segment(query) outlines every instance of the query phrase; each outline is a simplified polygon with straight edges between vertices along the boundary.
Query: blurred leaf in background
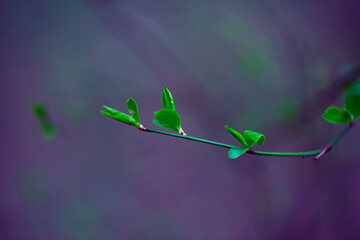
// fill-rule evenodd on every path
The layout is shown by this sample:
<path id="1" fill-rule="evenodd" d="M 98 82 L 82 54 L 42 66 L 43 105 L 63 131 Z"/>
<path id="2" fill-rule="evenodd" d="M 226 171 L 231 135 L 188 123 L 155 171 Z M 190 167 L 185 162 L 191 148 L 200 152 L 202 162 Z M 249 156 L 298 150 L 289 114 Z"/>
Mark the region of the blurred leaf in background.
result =
<path id="1" fill-rule="evenodd" d="M 50 196 L 48 182 L 47 178 L 43 172 L 37 169 L 33 169 L 27 170 L 21 172 L 17 175 L 15 179 L 16 187 L 18 193 L 21 199 L 27 206 L 32 207 L 40 207 L 44 205 L 49 200 Z"/>
<path id="2" fill-rule="evenodd" d="M 72 122 L 77 122 L 84 121 L 85 119 L 85 115 L 84 115 L 86 111 L 86 103 L 79 101 L 70 101 L 64 106 L 64 110 L 67 120 L 71 121 Z"/>
<path id="3" fill-rule="evenodd" d="M 106 228 L 101 220 L 101 217 L 94 209 L 88 205 L 83 203 L 71 203 L 71 204 L 62 209 L 62 213 L 60 214 L 59 223 L 60 230 L 65 234 L 73 239 L 79 240 L 98 239 L 110 240 L 115 239 L 112 233 Z"/>
<path id="4" fill-rule="evenodd" d="M 263 49 L 257 46 L 254 46 L 251 45 L 244 47 L 239 55 L 237 66 L 240 73 L 248 78 L 253 79 L 261 78 L 265 76 L 270 71 L 271 65 L 271 59 L 269 55 L 266 51 L 266 48 Z"/>
<path id="5" fill-rule="evenodd" d="M 43 137 L 47 140 L 52 140 L 56 137 L 57 133 L 57 130 L 54 124 L 51 122 L 48 111 L 45 106 L 44 104 L 37 102 L 39 103 L 34 103 L 32 106 L 32 110 L 33 114 L 37 119 L 40 125 Z"/>
<path id="6" fill-rule="evenodd" d="M 345 100 L 345 108 L 351 112 L 351 113 L 354 117 L 356 120 L 360 115 L 360 81 L 357 81 L 348 89 Z"/>

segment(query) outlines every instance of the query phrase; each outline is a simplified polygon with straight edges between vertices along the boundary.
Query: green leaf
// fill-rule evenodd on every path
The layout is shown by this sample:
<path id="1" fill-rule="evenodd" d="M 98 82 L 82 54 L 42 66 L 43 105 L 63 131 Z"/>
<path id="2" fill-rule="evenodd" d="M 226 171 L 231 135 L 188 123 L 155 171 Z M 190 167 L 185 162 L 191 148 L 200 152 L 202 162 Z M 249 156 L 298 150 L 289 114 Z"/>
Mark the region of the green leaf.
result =
<path id="1" fill-rule="evenodd" d="M 263 134 L 249 130 L 245 130 L 244 135 L 244 137 L 249 147 L 252 147 L 256 142 L 258 145 L 262 145 L 263 144 L 265 140 L 265 136 Z"/>
<path id="2" fill-rule="evenodd" d="M 35 116 L 40 119 L 42 119 L 46 118 L 47 113 L 46 109 L 44 105 L 40 103 L 34 103 L 32 106 L 32 111 Z"/>
<path id="3" fill-rule="evenodd" d="M 329 107 L 322 116 L 322 118 L 331 123 L 338 124 L 347 124 L 351 122 L 353 117 L 352 116 L 350 112 L 346 109 L 341 109 L 331 106 L 333 107 Z"/>
<path id="4" fill-rule="evenodd" d="M 154 112 L 157 123 L 153 122 L 156 124 L 158 123 L 160 125 L 164 128 L 167 129 L 178 131 L 181 129 L 181 122 L 180 117 L 176 111 L 168 109 L 163 109 L 157 112 Z"/>
<path id="5" fill-rule="evenodd" d="M 162 103 L 163 109 L 168 109 L 176 111 L 176 109 L 173 97 L 172 96 L 172 95 L 166 86 L 165 85 L 163 90 L 162 97 Z"/>
<path id="6" fill-rule="evenodd" d="M 109 117 L 122 122 L 133 126 L 138 127 L 139 125 L 135 120 L 135 119 L 130 116 L 126 114 L 109 107 L 103 105 L 104 109 L 105 110 L 101 111 L 102 114 Z"/>
<path id="7" fill-rule="evenodd" d="M 231 128 L 226 125 L 225 124 L 225 128 L 229 131 L 231 135 L 237 139 L 244 147 L 248 147 L 248 145 L 246 141 L 242 135 L 238 132 L 235 130 Z"/>
<path id="8" fill-rule="evenodd" d="M 154 119 L 153 122 L 155 125 L 162 127 L 162 126 L 158 121 L 157 119 Z"/>
<path id="9" fill-rule="evenodd" d="M 351 112 L 351 113 L 354 117 L 356 120 L 360 115 L 360 81 L 356 81 L 347 91 L 347 92 L 345 100 L 345 108 Z"/>
<path id="10" fill-rule="evenodd" d="M 348 113 L 350 117 L 351 121 L 350 121 L 351 123 L 354 119 L 354 116 L 353 115 L 349 110 L 344 107 L 342 110 Z"/>
<path id="11" fill-rule="evenodd" d="M 137 104 L 135 100 L 131 98 L 129 98 L 127 102 L 127 106 L 132 118 L 138 123 L 139 123 L 139 116 Z"/>
<path id="12" fill-rule="evenodd" d="M 229 158 L 234 159 L 240 156 L 245 153 L 246 153 L 246 151 L 250 148 L 245 148 L 239 147 L 241 148 L 233 148 L 229 150 L 228 154 Z"/>

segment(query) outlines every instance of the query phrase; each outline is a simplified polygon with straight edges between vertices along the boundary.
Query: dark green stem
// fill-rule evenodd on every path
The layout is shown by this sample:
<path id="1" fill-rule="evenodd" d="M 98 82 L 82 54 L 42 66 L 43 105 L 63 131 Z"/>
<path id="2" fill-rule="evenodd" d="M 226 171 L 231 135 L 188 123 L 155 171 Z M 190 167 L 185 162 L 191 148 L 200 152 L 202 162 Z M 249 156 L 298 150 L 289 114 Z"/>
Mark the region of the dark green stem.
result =
<path id="1" fill-rule="evenodd" d="M 255 151 L 251 149 L 249 149 L 246 153 L 250 154 L 259 155 L 271 156 L 288 157 L 304 157 L 315 156 L 316 154 L 315 160 L 316 160 L 323 155 L 329 151 L 330 151 L 333 146 L 350 130 L 353 125 L 354 124 L 349 124 L 341 133 L 332 140 L 330 144 L 325 147 L 324 149 L 319 149 L 311 151 L 303 152 L 273 152 Z M 174 137 L 186 139 L 188 140 L 200 142 L 208 144 L 213 145 L 230 149 L 233 148 L 238 148 L 238 146 L 235 146 L 227 144 L 217 142 L 203 139 L 189 136 L 180 135 L 152 129 L 144 127 L 143 131 L 155 133 Z"/>

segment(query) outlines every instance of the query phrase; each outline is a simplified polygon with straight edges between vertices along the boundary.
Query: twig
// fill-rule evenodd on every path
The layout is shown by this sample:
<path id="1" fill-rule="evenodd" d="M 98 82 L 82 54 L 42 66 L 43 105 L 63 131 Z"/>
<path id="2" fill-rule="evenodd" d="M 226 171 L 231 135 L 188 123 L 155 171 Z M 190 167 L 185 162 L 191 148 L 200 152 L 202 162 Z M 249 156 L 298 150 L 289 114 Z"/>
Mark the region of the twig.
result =
<path id="1" fill-rule="evenodd" d="M 329 152 L 338 141 L 351 129 L 354 124 L 354 122 L 351 123 L 345 127 L 343 131 L 335 138 L 334 139 L 334 140 L 323 149 L 322 150 L 318 155 L 314 157 L 314 160 L 317 160 L 324 155 Z"/>
<path id="2" fill-rule="evenodd" d="M 256 155 L 274 156 L 283 157 L 304 157 L 315 156 L 314 160 L 318 160 L 322 156 L 331 150 L 334 145 L 350 130 L 353 125 L 349 123 L 343 131 L 332 140 L 330 144 L 329 144 L 323 149 L 319 149 L 311 151 L 303 152 L 271 152 L 257 151 L 250 149 L 245 153 Z M 233 148 L 240 148 L 237 146 L 235 146 L 208 140 L 194 137 L 181 135 L 165 132 L 144 127 L 144 128 L 139 130 L 147 132 L 160 134 L 169 136 L 174 137 L 186 139 L 191 141 L 195 141 L 213 145 L 230 149 Z"/>

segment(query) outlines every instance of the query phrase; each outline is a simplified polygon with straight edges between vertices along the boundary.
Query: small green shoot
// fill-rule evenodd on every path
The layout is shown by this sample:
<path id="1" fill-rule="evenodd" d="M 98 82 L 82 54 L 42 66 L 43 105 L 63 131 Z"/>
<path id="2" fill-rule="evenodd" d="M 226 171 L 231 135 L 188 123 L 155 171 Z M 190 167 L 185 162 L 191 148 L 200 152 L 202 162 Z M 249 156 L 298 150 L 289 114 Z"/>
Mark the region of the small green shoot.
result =
<path id="1" fill-rule="evenodd" d="M 174 100 L 171 93 L 168 88 L 164 86 L 161 100 L 163 108 L 162 110 L 155 112 L 154 111 L 155 118 L 153 121 L 154 124 L 162 127 L 166 129 L 177 131 L 182 135 L 186 135 L 186 133 L 182 130 L 180 117 L 176 110 Z"/>
<path id="2" fill-rule="evenodd" d="M 244 133 L 244 136 L 242 135 L 237 131 L 225 125 L 225 127 L 233 137 L 235 137 L 244 147 L 235 148 L 231 148 L 228 154 L 229 158 L 233 158 L 232 159 L 236 158 L 240 156 L 246 152 L 256 143 L 259 145 L 263 144 L 265 140 L 265 136 L 263 134 L 255 132 L 250 130 L 246 130 Z"/>
<path id="3" fill-rule="evenodd" d="M 139 121 L 139 117 L 138 108 L 136 102 L 131 97 L 127 102 L 127 106 L 131 116 L 129 116 L 129 115 L 112 108 L 105 106 L 102 107 L 105 109 L 101 111 L 102 114 L 116 120 L 135 127 L 136 128 L 140 129 L 141 127 Z"/>

